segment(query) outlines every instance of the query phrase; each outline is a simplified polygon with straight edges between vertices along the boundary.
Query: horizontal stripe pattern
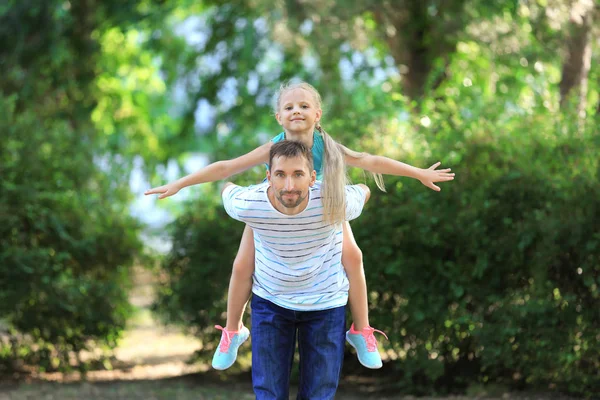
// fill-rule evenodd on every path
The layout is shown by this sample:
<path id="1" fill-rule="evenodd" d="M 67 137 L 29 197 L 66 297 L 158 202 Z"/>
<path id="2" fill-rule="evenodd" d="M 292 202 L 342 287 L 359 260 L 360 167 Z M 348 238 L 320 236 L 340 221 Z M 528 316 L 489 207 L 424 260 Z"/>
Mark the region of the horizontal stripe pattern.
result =
<path id="1" fill-rule="evenodd" d="M 321 184 L 318 180 L 310 189 L 308 206 L 298 215 L 285 215 L 276 210 L 269 200 L 267 194 L 268 182 L 248 187 L 228 186 L 223 192 L 223 203 L 228 214 L 233 218 L 244 222 L 253 229 L 255 249 L 255 269 L 253 277 L 253 293 L 285 308 L 302 311 L 327 309 L 345 305 L 348 298 L 348 281 L 341 262 L 341 257 L 343 237 L 342 224 L 331 225 L 323 222 L 323 206 L 321 200 Z M 362 211 L 365 199 L 365 192 L 359 186 L 347 186 L 346 191 L 347 206 L 346 215 L 348 220 L 358 217 Z"/>

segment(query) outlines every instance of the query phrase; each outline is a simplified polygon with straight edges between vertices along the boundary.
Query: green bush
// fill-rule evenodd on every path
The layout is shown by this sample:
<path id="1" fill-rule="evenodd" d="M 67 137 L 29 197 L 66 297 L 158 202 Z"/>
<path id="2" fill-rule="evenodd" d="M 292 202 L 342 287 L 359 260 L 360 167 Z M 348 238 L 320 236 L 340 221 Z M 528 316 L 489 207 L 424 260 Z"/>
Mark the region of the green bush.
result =
<path id="1" fill-rule="evenodd" d="M 88 350 L 95 346 L 114 346 L 131 311 L 126 290 L 129 284 L 129 270 L 134 256 L 141 248 L 137 235 L 137 225 L 128 214 L 126 203 L 129 193 L 101 169 L 93 151 L 91 137 L 83 130 L 78 131 L 65 119 L 45 119 L 30 110 L 16 111 L 17 96 L 7 97 L 0 96 L 0 120 L 3 127 L 0 158 L 0 291 L 0 315 L 13 339 L 11 344 L 3 343 L 2 353 L 5 359 L 21 358 L 44 369 L 70 369 L 70 359 L 76 358 L 81 350 Z"/>
<path id="2" fill-rule="evenodd" d="M 353 225 L 357 241 L 364 253 L 366 274 L 371 296 L 371 320 L 373 325 L 390 333 L 390 345 L 398 359 L 393 364 L 400 376 L 399 385 L 407 390 L 426 392 L 433 386 L 441 390 L 454 390 L 478 382 L 502 382 L 517 388 L 538 386 L 589 395 L 599 389 L 600 324 L 595 307 L 600 294 L 600 227 L 597 144 L 598 138 L 583 134 L 563 133 L 563 124 L 549 117 L 546 122 L 525 120 L 509 134 L 465 136 L 455 131 L 439 132 L 435 153 L 451 152 L 461 162 L 452 166 L 457 175 L 455 182 L 443 184 L 441 193 L 423 190 L 419 183 L 387 179 L 389 194 L 374 194 L 365 212 Z"/>

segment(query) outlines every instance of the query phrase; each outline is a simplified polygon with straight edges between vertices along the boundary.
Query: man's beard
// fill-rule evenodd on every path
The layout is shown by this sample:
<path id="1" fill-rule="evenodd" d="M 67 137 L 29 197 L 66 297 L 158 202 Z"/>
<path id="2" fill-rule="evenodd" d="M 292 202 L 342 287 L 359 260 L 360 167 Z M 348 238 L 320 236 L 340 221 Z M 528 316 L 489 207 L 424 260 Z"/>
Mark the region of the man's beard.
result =
<path id="1" fill-rule="evenodd" d="M 300 191 L 280 191 L 278 194 L 277 198 L 282 205 L 287 208 L 294 208 L 301 204 L 306 198 L 306 196 L 302 197 L 302 192 Z M 284 200 L 283 196 L 289 194 L 297 194 L 298 198 L 295 202 L 291 203 Z"/>

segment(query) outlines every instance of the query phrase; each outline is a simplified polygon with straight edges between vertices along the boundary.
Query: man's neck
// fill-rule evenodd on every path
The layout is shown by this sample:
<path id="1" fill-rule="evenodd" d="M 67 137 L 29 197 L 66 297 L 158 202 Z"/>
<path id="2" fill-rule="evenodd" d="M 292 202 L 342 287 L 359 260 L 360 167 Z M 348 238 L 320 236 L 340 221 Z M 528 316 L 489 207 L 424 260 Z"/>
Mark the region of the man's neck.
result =
<path id="1" fill-rule="evenodd" d="M 303 200 L 301 204 L 293 208 L 284 207 L 278 199 L 274 195 L 273 189 L 270 185 L 267 190 L 268 201 L 272 204 L 275 209 L 283 214 L 288 215 L 295 215 L 300 213 L 305 210 L 308 204 L 310 196 L 310 189 L 307 196 L 304 200 Z"/>

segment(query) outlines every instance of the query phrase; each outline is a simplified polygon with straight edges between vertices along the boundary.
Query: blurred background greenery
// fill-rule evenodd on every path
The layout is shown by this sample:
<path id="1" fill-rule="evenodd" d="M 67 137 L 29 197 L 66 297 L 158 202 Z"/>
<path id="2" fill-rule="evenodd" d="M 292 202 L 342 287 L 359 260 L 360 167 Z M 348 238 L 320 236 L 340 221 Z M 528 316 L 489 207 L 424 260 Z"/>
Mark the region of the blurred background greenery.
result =
<path id="1" fill-rule="evenodd" d="M 391 377 L 398 391 L 417 394 L 457 392 L 474 385 L 501 384 L 516 388 L 542 388 L 588 397 L 600 392 L 600 199 L 599 172 L 600 128 L 600 10 L 594 0 L 396 0 L 234 1 L 146 0 L 5 0 L 0 6 L 0 344 L 0 372 L 7 373 L 26 366 L 45 371 L 90 367 L 78 357 L 83 350 L 114 349 L 133 310 L 128 299 L 133 264 L 149 266 L 160 279 L 154 310 L 164 321 L 178 325 L 215 346 L 218 338 L 211 325 L 222 322 L 229 276 L 243 226 L 227 217 L 220 203 L 218 183 L 187 189 L 166 201 L 142 196 L 144 190 L 198 169 L 206 162 L 236 157 L 260 145 L 281 130 L 273 117 L 272 100 L 281 82 L 296 77 L 315 85 L 325 99 L 324 128 L 349 148 L 384 155 L 424 168 L 439 160 L 458 175 L 437 193 L 408 178 L 386 177 L 387 193 L 374 193 L 362 217 L 353 223 L 356 238 L 364 254 L 373 326 L 386 331 L 391 340 L 382 343 L 387 362 L 381 376 Z M 265 173 L 259 168 L 234 178 L 237 184 L 256 183 Z M 365 181 L 365 173 L 352 170 L 354 182 Z M 213 352 L 209 344 L 200 359 Z"/>

